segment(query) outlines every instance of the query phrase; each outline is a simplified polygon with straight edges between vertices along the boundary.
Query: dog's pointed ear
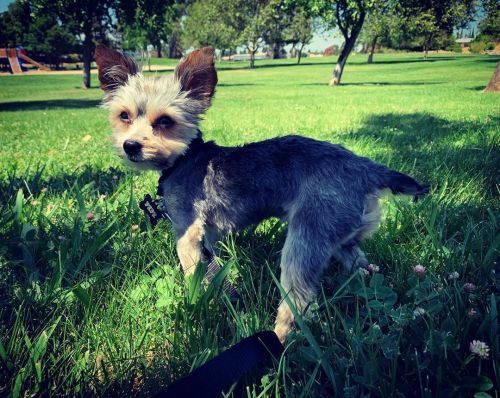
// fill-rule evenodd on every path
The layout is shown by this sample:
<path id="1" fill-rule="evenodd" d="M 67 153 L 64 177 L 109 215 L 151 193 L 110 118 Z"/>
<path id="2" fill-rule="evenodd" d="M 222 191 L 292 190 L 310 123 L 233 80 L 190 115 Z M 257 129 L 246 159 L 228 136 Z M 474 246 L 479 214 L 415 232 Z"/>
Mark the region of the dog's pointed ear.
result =
<path id="1" fill-rule="evenodd" d="M 187 56 L 182 62 L 178 64 L 175 70 L 175 76 L 180 82 L 182 91 L 187 92 L 190 98 L 200 101 L 205 108 L 209 107 L 214 93 L 217 82 L 217 75 L 214 64 L 214 48 L 206 47 L 194 51 Z"/>
<path id="2" fill-rule="evenodd" d="M 120 52 L 105 46 L 105 45 L 100 44 L 96 46 L 95 54 L 95 58 L 98 69 L 98 75 L 100 83 L 100 87 L 107 92 L 115 90 L 126 83 L 130 75 L 136 75 L 139 71 L 138 66 L 134 60 Z"/>

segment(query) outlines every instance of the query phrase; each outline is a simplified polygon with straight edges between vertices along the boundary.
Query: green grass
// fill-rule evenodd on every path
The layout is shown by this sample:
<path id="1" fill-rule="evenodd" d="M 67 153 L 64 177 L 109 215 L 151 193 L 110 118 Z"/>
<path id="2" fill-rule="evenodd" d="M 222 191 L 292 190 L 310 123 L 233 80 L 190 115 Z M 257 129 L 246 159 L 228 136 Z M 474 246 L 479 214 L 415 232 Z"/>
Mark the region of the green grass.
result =
<path id="1" fill-rule="evenodd" d="M 425 63 L 418 55 L 377 55 L 375 64 L 366 66 L 364 57 L 354 56 L 346 68 L 342 87 L 327 87 L 334 59 L 304 59 L 304 65 L 295 66 L 292 61 L 259 61 L 255 70 L 246 69 L 246 64 L 220 63 L 217 97 L 201 125 L 206 138 L 229 146 L 293 132 L 342 144 L 357 153 L 375 159 L 431 185 L 432 193 L 418 204 L 402 198 L 384 200 L 385 219 L 379 231 L 363 244 L 370 261 L 381 266 L 381 273 L 366 277 L 341 275 L 335 262 L 323 280 L 319 297 L 288 340 L 286 353 L 272 370 L 249 375 L 231 390 L 235 396 L 391 396 L 497 396 L 500 385 L 500 348 L 497 311 L 500 297 L 499 236 L 500 94 L 482 94 L 499 58 L 435 56 Z M 124 168 L 111 150 L 106 112 L 97 107 L 102 94 L 98 89 L 80 90 L 81 76 L 0 76 L 0 395 L 149 395 L 255 331 L 271 329 L 280 294 L 272 275 L 279 275 L 277 262 L 285 228 L 274 219 L 224 240 L 220 260 L 229 267 L 243 298 L 246 310 L 235 308 L 215 289 L 205 289 L 196 278 L 185 282 L 175 254 L 175 245 L 167 221 L 152 230 L 136 205 L 145 193 L 154 193 L 158 176 L 154 173 L 139 174 Z M 483 340 L 490 348 L 489 359 L 478 359 L 468 351 L 471 340 Z M 427 269 L 425 278 L 413 276 L 412 267 L 419 263 Z M 478 286 L 472 294 L 462 287 L 467 281 Z M 461 274 L 456 282 L 446 279 L 453 270 Z"/>

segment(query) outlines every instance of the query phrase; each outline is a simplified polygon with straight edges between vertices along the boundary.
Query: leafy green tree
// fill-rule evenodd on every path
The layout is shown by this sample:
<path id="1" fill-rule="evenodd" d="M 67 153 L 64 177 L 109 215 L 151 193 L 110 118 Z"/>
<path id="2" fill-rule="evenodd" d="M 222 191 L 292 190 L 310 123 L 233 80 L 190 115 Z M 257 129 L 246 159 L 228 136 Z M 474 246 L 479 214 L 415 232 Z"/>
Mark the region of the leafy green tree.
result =
<path id="1" fill-rule="evenodd" d="M 294 9 L 286 5 L 285 0 L 269 0 L 263 9 L 262 16 L 263 20 L 263 24 L 265 27 L 263 34 L 263 41 L 271 48 L 273 59 L 281 58 L 281 54 L 284 46 L 288 42 L 284 31 L 289 27 L 292 22 Z"/>
<path id="2" fill-rule="evenodd" d="M 302 12 L 298 11 L 293 17 L 291 22 L 288 27 L 284 31 L 284 39 L 293 45 L 292 48 L 297 50 L 297 64 L 300 64 L 303 49 L 305 45 L 309 44 L 313 37 L 313 22 L 312 18 L 308 17 Z"/>
<path id="3" fill-rule="evenodd" d="M 29 31 L 29 27 L 32 21 L 30 4 L 17 0 L 9 5 L 7 10 L 1 13 L 0 14 L 0 47 L 14 47 L 18 45 L 24 45 L 25 41 L 25 38 Z"/>
<path id="4" fill-rule="evenodd" d="M 33 12 L 35 18 L 48 12 L 53 13 L 61 22 L 63 26 L 67 26 L 76 37 L 82 37 L 83 73 L 83 88 L 90 88 L 91 84 L 91 76 L 90 71 L 93 58 L 94 40 L 107 41 L 107 33 L 114 26 L 113 21 L 117 6 L 119 5 L 118 0 L 30 0 L 33 7 Z"/>
<path id="5" fill-rule="evenodd" d="M 238 30 L 242 23 L 240 15 L 238 11 L 240 5 L 240 1 L 215 0 L 201 0 L 190 5 L 187 9 L 187 16 L 184 21 L 184 29 L 182 35 L 182 41 L 186 47 L 200 47 L 211 46 L 224 52 L 224 50 L 234 48 L 240 44 L 239 34 Z"/>
<path id="6" fill-rule="evenodd" d="M 492 41 L 500 39 L 500 6 L 498 1 L 492 0 L 483 0 L 482 5 L 485 14 L 485 18 L 479 22 L 478 27 L 480 32 L 478 40 L 483 41 Z"/>
<path id="7" fill-rule="evenodd" d="M 321 18 L 327 29 L 339 29 L 344 39 L 344 43 L 329 83 L 332 87 L 340 84 L 342 75 L 346 61 L 354 47 L 363 26 L 366 17 L 377 1 L 383 2 L 385 0 L 288 0 L 290 4 L 294 4 L 302 8 L 309 16 Z"/>
<path id="8" fill-rule="evenodd" d="M 264 43 L 264 36 L 267 28 L 266 24 L 267 18 L 266 11 L 266 7 L 268 4 L 268 0 L 250 0 L 248 1 L 242 1 L 241 6 L 242 17 L 241 32 L 240 36 L 241 42 L 246 48 L 250 55 L 250 68 L 255 68 L 255 55 L 258 50 Z"/>
<path id="9" fill-rule="evenodd" d="M 395 13 L 393 2 L 379 2 L 374 4 L 374 6 L 370 13 L 367 17 L 364 24 L 360 37 L 369 53 L 367 61 L 368 64 L 373 63 L 373 56 L 377 43 L 383 43 L 387 45 L 390 41 L 391 34 L 399 28 L 399 21 Z"/>
<path id="10" fill-rule="evenodd" d="M 0 47 L 8 46 L 12 47 L 19 46 L 23 46 L 33 57 L 57 67 L 61 61 L 61 56 L 73 52 L 77 50 L 77 39 L 70 31 L 67 26 L 63 26 L 54 13 L 52 9 L 43 9 L 34 16 L 30 2 L 18 0 L 8 6 L 8 10 L 0 15 Z"/>
<path id="11" fill-rule="evenodd" d="M 75 52 L 79 50 L 77 38 L 69 30 L 66 26 L 61 25 L 54 16 L 53 14 L 45 14 L 33 19 L 28 32 L 25 37 L 23 45 L 30 53 L 36 54 L 35 58 L 44 59 L 48 63 L 59 67 L 63 55 Z"/>
<path id="12" fill-rule="evenodd" d="M 119 9 L 120 20 L 119 25 L 129 45 L 133 43 L 138 44 L 140 48 L 145 48 L 149 44 L 153 45 L 156 50 L 158 59 L 162 57 L 162 52 L 163 46 L 168 40 L 171 34 L 171 30 L 172 9 L 176 4 L 175 0 L 135 0 L 123 2 L 123 5 Z"/>
<path id="13" fill-rule="evenodd" d="M 399 0 L 398 8 L 398 12 L 402 21 L 403 35 L 411 39 L 414 44 L 422 48 L 426 57 L 429 49 L 437 47 L 449 41 L 454 29 L 462 28 L 466 26 L 474 17 L 477 5 L 477 0 Z"/>

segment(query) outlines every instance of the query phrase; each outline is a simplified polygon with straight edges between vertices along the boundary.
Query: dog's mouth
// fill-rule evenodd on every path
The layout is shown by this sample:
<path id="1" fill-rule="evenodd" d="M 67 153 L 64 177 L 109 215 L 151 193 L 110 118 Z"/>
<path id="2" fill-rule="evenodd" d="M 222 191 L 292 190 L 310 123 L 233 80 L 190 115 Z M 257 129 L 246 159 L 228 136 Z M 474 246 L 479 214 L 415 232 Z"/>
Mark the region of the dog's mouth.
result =
<path id="1" fill-rule="evenodd" d="M 143 160 L 142 157 L 141 157 L 137 155 L 128 155 L 127 158 L 132 162 L 137 163 L 142 161 Z"/>

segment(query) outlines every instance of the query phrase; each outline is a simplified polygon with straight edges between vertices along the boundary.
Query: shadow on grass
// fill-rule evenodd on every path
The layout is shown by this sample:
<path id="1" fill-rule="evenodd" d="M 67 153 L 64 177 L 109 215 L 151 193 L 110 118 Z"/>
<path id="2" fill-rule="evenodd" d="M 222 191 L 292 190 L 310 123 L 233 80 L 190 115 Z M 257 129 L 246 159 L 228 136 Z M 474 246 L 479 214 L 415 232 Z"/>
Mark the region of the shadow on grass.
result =
<path id="1" fill-rule="evenodd" d="M 486 85 L 481 85 L 483 86 L 476 86 L 467 88 L 468 90 L 475 91 L 483 91 L 486 87 Z"/>
<path id="2" fill-rule="evenodd" d="M 495 125 L 500 127 L 500 117 L 492 117 L 489 123 L 485 123 L 477 121 L 451 121 L 425 113 L 398 114 L 392 113 L 373 115 L 366 118 L 363 127 L 346 135 L 349 139 L 356 140 L 363 138 L 372 141 L 374 145 L 388 147 L 391 151 L 391 166 L 396 168 L 400 165 L 412 163 L 417 174 L 425 182 L 430 182 L 433 177 L 438 184 L 440 177 L 445 170 L 455 178 L 464 178 L 475 174 L 484 178 L 491 194 L 495 193 L 495 177 L 500 161 L 500 153 L 492 148 L 488 133 Z M 476 138 L 474 144 L 464 145 L 460 143 L 472 135 Z"/>
<path id="3" fill-rule="evenodd" d="M 39 166 L 29 170 L 25 171 L 22 176 L 10 176 L 0 181 L 0 201 L 5 204 L 14 197 L 21 188 L 27 196 L 29 191 L 36 198 L 44 193 L 60 195 L 71 190 L 74 187 L 89 187 L 98 195 L 104 194 L 108 195 L 114 192 L 117 186 L 123 178 L 125 173 L 119 169 L 111 168 L 105 171 L 92 169 L 88 166 L 74 171 L 74 173 L 64 173 L 51 176 L 45 175 L 43 166 Z"/>
<path id="4" fill-rule="evenodd" d="M 406 59 L 388 60 L 377 60 L 375 55 L 373 64 L 392 64 L 415 63 L 424 63 L 431 62 L 446 61 L 455 60 L 459 59 L 459 58 L 452 56 L 445 56 L 433 57 L 425 59 L 423 57 L 421 58 Z"/>
<path id="5" fill-rule="evenodd" d="M 100 100 L 88 99 L 56 99 L 58 100 L 34 101 L 21 101 L 0 103 L 0 112 L 5 111 L 23 111 L 38 110 L 59 108 L 62 109 L 79 109 L 96 107 L 100 104 Z"/>
<path id="6" fill-rule="evenodd" d="M 500 62 L 500 56 L 482 56 L 481 58 L 473 60 L 476 62 L 485 63 L 496 63 Z"/>
<path id="7" fill-rule="evenodd" d="M 428 82 L 422 81 L 424 82 L 361 82 L 345 83 L 341 83 L 340 86 L 411 86 L 436 85 L 445 83 L 443 82 Z M 322 83 L 309 83 L 299 84 L 302 86 L 328 86 L 327 81 Z"/>
<path id="8" fill-rule="evenodd" d="M 337 61 L 323 62 L 302 62 L 299 64 L 295 63 L 291 63 L 281 64 L 282 63 L 274 64 L 264 64 L 260 65 L 257 60 L 254 69 L 250 68 L 249 63 L 243 66 L 220 66 L 218 65 L 216 69 L 219 71 L 232 70 L 256 70 L 261 69 L 272 68 L 306 66 L 312 66 L 331 65 L 335 65 Z"/>
<path id="9" fill-rule="evenodd" d="M 227 83 L 219 83 L 218 82 L 217 87 L 234 87 L 251 86 L 256 86 L 261 85 L 263 84 L 249 83 L 233 83 L 235 84 Z"/>

